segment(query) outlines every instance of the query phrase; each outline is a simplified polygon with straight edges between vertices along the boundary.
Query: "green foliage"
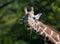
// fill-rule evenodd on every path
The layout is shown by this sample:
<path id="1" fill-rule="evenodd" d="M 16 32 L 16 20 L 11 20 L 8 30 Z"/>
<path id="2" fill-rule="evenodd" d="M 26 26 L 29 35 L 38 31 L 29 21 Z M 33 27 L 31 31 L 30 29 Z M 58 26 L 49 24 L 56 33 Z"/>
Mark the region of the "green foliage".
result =
<path id="1" fill-rule="evenodd" d="M 27 44 L 25 41 L 21 40 L 18 41 L 17 40 L 15 44 Z"/>
<path id="2" fill-rule="evenodd" d="M 27 30 L 24 26 L 24 25 L 19 24 L 18 21 L 24 14 L 24 7 L 27 6 L 28 8 L 28 9 L 32 6 L 33 6 L 35 10 L 34 9 L 35 13 L 36 14 L 42 12 L 43 13 L 40 19 L 40 21 L 41 21 L 46 24 L 51 26 L 59 31 L 60 31 L 60 0 L 23 0 L 25 1 L 21 0 L 0 0 L 0 38 L 1 44 L 31 44 L 29 43 L 34 44 L 46 44 L 40 39 L 42 38 L 39 38 L 37 34 L 33 32 L 31 33 L 34 33 L 30 35 L 30 31 Z"/>

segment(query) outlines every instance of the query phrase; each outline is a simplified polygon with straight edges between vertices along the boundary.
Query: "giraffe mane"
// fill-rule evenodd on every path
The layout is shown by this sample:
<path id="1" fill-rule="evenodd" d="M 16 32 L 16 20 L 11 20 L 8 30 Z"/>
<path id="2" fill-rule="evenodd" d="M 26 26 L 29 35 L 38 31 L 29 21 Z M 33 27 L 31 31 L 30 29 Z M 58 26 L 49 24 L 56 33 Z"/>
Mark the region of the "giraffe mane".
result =
<path id="1" fill-rule="evenodd" d="M 47 25 L 47 27 L 48 27 L 52 30 L 58 33 L 59 35 L 60 33 L 59 31 L 55 29 L 50 26 Z"/>

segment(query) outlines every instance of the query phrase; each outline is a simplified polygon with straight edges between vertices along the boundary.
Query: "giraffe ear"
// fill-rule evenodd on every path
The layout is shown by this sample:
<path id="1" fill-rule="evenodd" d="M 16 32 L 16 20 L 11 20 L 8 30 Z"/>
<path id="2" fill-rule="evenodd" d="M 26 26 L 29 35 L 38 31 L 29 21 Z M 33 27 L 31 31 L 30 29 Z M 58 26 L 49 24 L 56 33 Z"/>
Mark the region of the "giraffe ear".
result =
<path id="1" fill-rule="evenodd" d="M 23 19 L 19 19 L 18 23 L 23 24 Z"/>
<path id="2" fill-rule="evenodd" d="M 42 14 L 43 13 L 40 13 L 34 16 L 38 21 L 39 18 Z"/>
<path id="3" fill-rule="evenodd" d="M 25 6 L 24 11 L 27 15 L 27 11 L 28 12 L 26 7 Z"/>

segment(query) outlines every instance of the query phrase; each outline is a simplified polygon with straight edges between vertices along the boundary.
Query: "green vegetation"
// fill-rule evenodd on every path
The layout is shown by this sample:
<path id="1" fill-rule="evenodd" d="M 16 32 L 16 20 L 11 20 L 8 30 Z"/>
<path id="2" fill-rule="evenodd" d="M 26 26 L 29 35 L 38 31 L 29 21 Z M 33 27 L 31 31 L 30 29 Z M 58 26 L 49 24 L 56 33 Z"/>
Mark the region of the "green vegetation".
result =
<path id="1" fill-rule="evenodd" d="M 60 31 L 60 0 L 0 0 L 0 44 L 45 44 L 41 37 L 39 35 L 38 37 L 38 33 L 37 35 L 33 30 L 32 34 L 31 31 L 28 30 L 24 27 L 25 26 L 18 23 L 19 18 L 20 20 L 24 14 L 24 9 L 25 5 L 29 10 L 31 6 L 33 6 L 35 10 L 34 9 L 35 13 L 35 14 L 40 13 L 42 13 L 42 15 L 40 19 L 39 20 L 44 23 L 51 26 L 52 27 L 59 31 Z"/>

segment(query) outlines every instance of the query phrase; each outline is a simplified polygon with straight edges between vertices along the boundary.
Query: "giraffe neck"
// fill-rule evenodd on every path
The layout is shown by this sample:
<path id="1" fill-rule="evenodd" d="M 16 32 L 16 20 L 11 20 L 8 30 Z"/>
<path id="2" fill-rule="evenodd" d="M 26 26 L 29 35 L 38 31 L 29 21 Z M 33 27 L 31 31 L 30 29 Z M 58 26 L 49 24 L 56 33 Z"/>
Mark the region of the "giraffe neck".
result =
<path id="1" fill-rule="evenodd" d="M 37 21 L 36 21 L 34 25 L 32 26 L 37 33 L 38 31 L 40 35 L 49 39 L 52 43 L 57 44 L 58 44 L 59 41 L 60 43 L 59 39 L 60 41 L 60 34 L 55 31 L 54 31 L 49 27 L 41 22 Z"/>

